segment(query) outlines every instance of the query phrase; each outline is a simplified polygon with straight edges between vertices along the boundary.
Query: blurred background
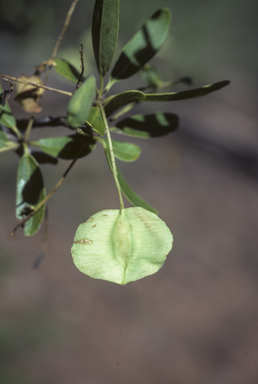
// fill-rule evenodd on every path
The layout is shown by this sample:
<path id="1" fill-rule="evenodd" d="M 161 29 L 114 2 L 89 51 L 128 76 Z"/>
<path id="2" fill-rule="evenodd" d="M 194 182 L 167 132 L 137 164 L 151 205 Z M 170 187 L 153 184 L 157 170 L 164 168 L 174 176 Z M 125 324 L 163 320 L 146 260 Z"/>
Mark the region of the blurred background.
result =
<path id="1" fill-rule="evenodd" d="M 49 230 L 48 253 L 38 270 L 32 267 L 41 245 L 42 232 L 31 238 L 24 238 L 21 231 L 17 231 L 17 240 L 7 240 L 15 224 L 15 187 L 18 159 L 14 153 L 1 153 L 0 172 L 0 384 L 85 384 L 144 384 L 257 384 L 258 380 L 258 235 L 258 131 L 257 124 L 258 56 L 256 46 L 258 1 L 166 0 L 161 1 L 121 0 L 120 31 L 116 58 L 123 46 L 147 17 L 160 7 L 170 7 L 173 17 L 169 38 L 153 62 L 166 80 L 192 76 L 194 88 L 222 80 L 231 80 L 230 86 L 203 98 L 171 103 L 144 105 L 137 109 L 150 114 L 154 109 L 176 113 L 180 118 L 180 129 L 173 135 L 151 140 L 131 140 L 142 146 L 142 155 L 136 163 L 118 165 L 130 185 L 147 201 L 159 210 L 160 216 L 170 228 L 174 236 L 174 246 L 163 268 L 156 274 L 123 287 L 103 281 L 94 280 L 80 273 L 73 264 L 70 251 L 77 225 L 100 210 L 120 207 L 116 190 L 100 146 L 89 156 L 79 161 L 62 186 L 49 202 Z M 31 75 L 36 65 L 50 57 L 70 5 L 71 0 L 2 0 L 0 4 L 0 73 L 12 76 Z M 84 44 L 85 73 L 95 73 L 90 30 L 94 1 L 80 0 L 57 55 L 79 65 L 80 42 Z M 67 97 L 45 92 L 42 100 L 43 110 L 40 115 L 66 115 Z M 52 189 L 69 164 L 61 160 L 59 166 L 44 165 L 43 172 L 47 190 Z M 74 85 L 61 79 L 53 71 L 47 85 L 73 91 Z M 130 79 L 114 86 L 113 93 L 139 86 L 141 79 L 136 75 Z M 17 119 L 27 115 L 11 99 L 11 107 Z M 62 128 L 46 129 L 48 135 L 64 134 Z M 33 132 L 34 137 L 42 136 L 39 129 Z M 182 85 L 177 85 L 174 90 L 187 89 Z"/>

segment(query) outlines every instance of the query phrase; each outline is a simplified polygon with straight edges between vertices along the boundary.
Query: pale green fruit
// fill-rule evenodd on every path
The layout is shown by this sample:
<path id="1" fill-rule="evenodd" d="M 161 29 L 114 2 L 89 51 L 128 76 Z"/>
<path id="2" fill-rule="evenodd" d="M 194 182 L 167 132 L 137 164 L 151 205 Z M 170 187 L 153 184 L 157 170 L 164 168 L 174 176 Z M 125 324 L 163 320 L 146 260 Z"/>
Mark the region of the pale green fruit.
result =
<path id="1" fill-rule="evenodd" d="M 122 210 L 107 210 L 96 213 L 85 222 L 80 225 L 76 232 L 72 249 L 72 254 L 73 260 L 77 268 L 82 272 L 94 278 L 106 280 L 123 285 L 131 281 L 134 281 L 155 273 L 162 267 L 172 247 L 173 238 L 171 232 L 164 222 L 155 214 L 140 207 L 133 207 Z"/>

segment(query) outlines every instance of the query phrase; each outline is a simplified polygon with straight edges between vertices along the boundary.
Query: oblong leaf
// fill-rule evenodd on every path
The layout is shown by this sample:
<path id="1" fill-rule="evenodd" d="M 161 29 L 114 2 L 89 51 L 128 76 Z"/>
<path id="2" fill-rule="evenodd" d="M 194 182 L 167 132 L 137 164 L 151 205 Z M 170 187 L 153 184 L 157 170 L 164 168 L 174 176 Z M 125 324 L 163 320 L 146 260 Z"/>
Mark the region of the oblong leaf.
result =
<path id="1" fill-rule="evenodd" d="M 122 120 L 116 124 L 116 128 L 111 128 L 114 132 L 118 133 L 122 133 L 128 136 L 142 138 L 159 137 L 174 132 L 178 128 L 179 124 L 179 120 L 177 115 L 169 113 L 158 112 L 148 115 L 144 115 L 140 114 L 129 117 Z"/>
<path id="2" fill-rule="evenodd" d="M 28 216 L 39 203 L 45 198 L 46 194 L 45 190 L 42 175 L 39 166 L 37 162 L 33 156 L 29 154 L 24 154 L 21 158 L 19 163 L 17 177 L 16 207 L 16 217 L 21 220 Z M 24 225 L 24 234 L 27 236 L 31 236 L 35 234 L 39 229 L 42 221 L 44 217 L 45 207 L 45 203 Z"/>
<path id="3" fill-rule="evenodd" d="M 92 36 L 93 48 L 96 62 L 98 70 L 101 76 L 104 76 L 109 69 L 113 58 L 117 41 L 119 25 L 119 0 L 96 0 L 93 13 L 92 28 Z"/>
<path id="4" fill-rule="evenodd" d="M 48 154 L 57 158 L 59 154 L 68 143 L 72 141 L 72 138 L 68 136 L 62 136 L 64 137 L 59 137 L 43 138 L 32 144 L 38 147 L 43 151 Z"/>
<path id="5" fill-rule="evenodd" d="M 10 140 L 5 132 L 0 130 L 0 152 L 4 152 L 5 151 L 17 149 L 19 146 L 19 144 L 15 142 Z"/>
<path id="6" fill-rule="evenodd" d="M 123 107 L 133 102 L 141 101 L 144 100 L 145 96 L 141 91 L 134 90 L 130 91 L 126 91 L 111 97 L 105 100 L 104 107 L 107 118 L 108 117 L 114 112 L 118 109 Z"/>
<path id="7" fill-rule="evenodd" d="M 171 15 L 169 9 L 161 9 L 157 11 L 144 23 L 140 29 L 126 45 L 123 50 L 112 72 L 110 81 L 111 83 L 118 80 L 125 79 L 133 75 L 143 67 L 161 48 L 164 42 L 169 30 L 171 19 Z"/>
<path id="8" fill-rule="evenodd" d="M 96 81 L 94 76 L 89 76 L 82 84 L 79 89 L 77 89 L 71 98 L 68 105 L 67 112 L 67 122 L 71 127 L 76 128 L 82 126 L 85 122 L 88 117 L 90 110 L 92 104 L 95 98 L 96 92 Z"/>
<path id="9" fill-rule="evenodd" d="M 9 141 L 9 139 L 6 133 L 2 131 L 0 131 L 0 149 L 5 147 L 5 145 L 6 147 Z"/>
<path id="10" fill-rule="evenodd" d="M 41 139 L 36 142 L 32 143 L 34 145 L 40 148 L 41 150 L 50 155 L 61 159 L 68 160 L 84 157 L 90 153 L 91 153 L 95 146 L 96 142 L 93 138 L 81 135 L 76 133 L 71 135 L 61 137 L 45 138 Z"/>
<path id="11" fill-rule="evenodd" d="M 80 76 L 80 72 L 70 63 L 67 60 L 63 59 L 55 59 L 54 64 L 54 68 L 56 72 L 67 79 L 76 83 L 77 83 Z M 82 77 L 82 80 L 86 79 L 84 78 L 86 77 Z"/>
<path id="12" fill-rule="evenodd" d="M 222 88 L 230 84 L 230 81 L 224 80 L 226 81 L 221 81 L 213 84 L 204 86 L 200 88 L 196 88 L 196 89 L 179 92 L 164 93 L 150 94 L 145 94 L 145 98 L 144 101 L 155 102 L 171 101 L 175 101 L 193 98 L 198 97 L 200 97 L 221 89 Z"/>
<path id="13" fill-rule="evenodd" d="M 144 200 L 130 187 L 124 178 L 119 170 L 120 169 L 117 169 L 118 175 L 117 173 L 119 183 L 121 187 L 122 191 L 124 195 L 131 204 L 135 206 L 145 208 L 145 209 L 158 215 L 158 211 Z"/>
<path id="14" fill-rule="evenodd" d="M 117 166 L 117 175 L 120 186 L 122 191 L 124 195 L 131 204 L 135 206 L 141 207 L 147 210 L 156 214 L 158 214 L 158 211 L 150 205 L 143 200 L 137 193 L 132 190 L 123 177 L 121 173 L 118 168 Z M 110 155 L 109 148 L 106 141 L 102 140 L 102 144 L 104 148 L 108 164 L 110 168 L 110 169 L 112 173 L 112 168 L 111 159 Z"/>
<path id="15" fill-rule="evenodd" d="M 6 127 L 12 129 L 16 134 L 17 132 L 16 121 L 14 117 L 11 112 L 12 111 L 8 111 L 1 109 L 3 108 L 10 109 L 5 107 L 7 107 L 7 102 L 4 108 L 0 106 L 0 124 L 1 124 Z"/>
<path id="16" fill-rule="evenodd" d="M 123 142 L 123 141 L 112 140 L 112 145 L 114 154 L 116 158 L 122 161 L 127 162 L 132 162 L 138 159 L 140 155 L 141 151 L 141 149 L 139 146 L 132 143 Z M 104 139 L 106 143 L 108 147 L 108 143 L 107 139 Z"/>
<path id="17" fill-rule="evenodd" d="M 87 221 L 79 226 L 76 232 L 73 245 L 71 251 L 74 263 L 81 272 L 93 278 L 106 280 L 119 284 L 124 285 L 132 281 L 135 281 L 157 272 L 163 265 L 168 254 L 172 250 L 173 237 L 169 229 L 164 222 L 156 215 L 139 207 L 133 207 L 122 210 L 107 210 L 99 212 L 90 217 Z"/>
<path id="18" fill-rule="evenodd" d="M 105 130 L 106 130 L 105 126 L 100 109 L 97 107 L 91 107 L 90 110 L 86 123 L 96 132 L 100 135 L 102 136 L 105 135 Z"/>

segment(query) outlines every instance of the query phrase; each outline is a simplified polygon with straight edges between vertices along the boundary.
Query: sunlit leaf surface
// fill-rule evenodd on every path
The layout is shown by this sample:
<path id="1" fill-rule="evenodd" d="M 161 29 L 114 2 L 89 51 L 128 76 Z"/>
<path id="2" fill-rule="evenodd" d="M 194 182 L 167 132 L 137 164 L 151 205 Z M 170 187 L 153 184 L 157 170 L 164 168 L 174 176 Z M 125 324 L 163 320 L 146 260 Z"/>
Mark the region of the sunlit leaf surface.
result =
<path id="1" fill-rule="evenodd" d="M 105 133 L 105 123 L 104 123 L 100 109 L 96 107 L 91 107 L 90 110 L 86 123 L 96 132 L 100 135 L 103 136 Z"/>
<path id="2" fill-rule="evenodd" d="M 139 157 L 141 152 L 141 148 L 137 145 L 130 143 L 122 141 L 112 140 L 113 151 L 116 158 L 125 162 L 131 162 L 137 160 Z M 108 142 L 105 138 L 106 146 L 108 146 Z"/>
<path id="3" fill-rule="evenodd" d="M 70 63 L 67 61 L 63 59 L 55 59 L 55 63 L 54 68 L 56 72 L 67 79 L 76 83 L 78 82 L 80 76 L 80 72 Z M 86 78 L 82 77 L 82 81 L 83 80 Z"/>
<path id="4" fill-rule="evenodd" d="M 89 76 L 75 92 L 71 98 L 68 105 L 67 112 L 67 121 L 70 126 L 74 128 L 80 127 L 84 124 L 88 117 L 90 110 L 92 104 L 95 98 L 96 94 L 96 81 L 94 76 Z"/>
<path id="5" fill-rule="evenodd" d="M 73 134 L 68 136 L 48 138 L 41 139 L 33 144 L 39 148 L 46 153 L 52 156 L 57 157 L 61 159 L 69 160 L 77 158 L 81 158 L 91 153 L 95 146 L 95 141 L 93 138 L 84 136 L 79 134 Z"/>

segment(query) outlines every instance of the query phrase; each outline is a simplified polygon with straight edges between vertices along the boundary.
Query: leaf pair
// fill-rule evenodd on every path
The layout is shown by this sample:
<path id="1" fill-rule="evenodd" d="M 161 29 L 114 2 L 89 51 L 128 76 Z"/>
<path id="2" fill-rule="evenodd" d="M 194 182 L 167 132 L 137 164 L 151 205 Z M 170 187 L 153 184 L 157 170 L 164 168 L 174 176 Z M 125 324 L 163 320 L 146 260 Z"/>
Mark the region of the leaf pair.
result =
<path id="1" fill-rule="evenodd" d="M 124 47 L 112 71 L 107 88 L 108 89 L 117 81 L 130 77 L 140 70 L 160 49 L 163 45 L 168 33 L 171 21 L 171 12 L 167 9 L 160 9 L 153 14 L 142 26 L 139 30 Z M 104 77 L 110 68 L 116 48 L 119 28 L 119 0 L 96 0 L 93 13 L 92 24 L 92 37 L 93 49 L 96 63 L 100 76 Z M 61 59 L 56 59 L 54 65 L 55 70 L 64 77 L 74 82 L 78 81 L 80 74 L 78 70 L 65 60 Z"/>
<path id="2" fill-rule="evenodd" d="M 161 9 L 156 12 L 144 23 L 140 29 L 126 45 L 116 63 L 112 71 L 107 89 L 115 82 L 119 80 L 125 79 L 133 75 L 137 72 L 159 51 L 163 44 L 168 33 L 171 20 L 171 15 L 169 9 Z M 92 26 L 92 37 L 94 54 L 98 70 L 101 76 L 104 77 L 111 65 L 117 41 L 119 25 L 119 0 L 96 0 L 94 8 Z"/>

